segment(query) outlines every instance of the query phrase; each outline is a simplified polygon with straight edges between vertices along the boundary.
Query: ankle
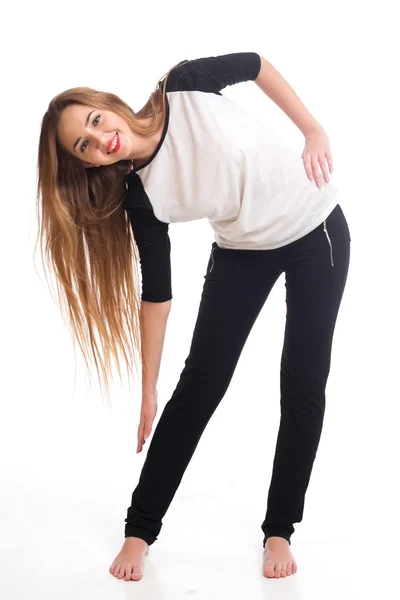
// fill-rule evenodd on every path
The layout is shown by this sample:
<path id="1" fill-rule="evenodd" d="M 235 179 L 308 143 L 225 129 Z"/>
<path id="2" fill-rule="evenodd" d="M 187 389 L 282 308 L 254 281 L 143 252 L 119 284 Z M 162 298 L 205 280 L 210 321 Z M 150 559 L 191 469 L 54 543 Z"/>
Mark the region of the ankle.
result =
<path id="1" fill-rule="evenodd" d="M 284 542 L 289 545 L 288 539 L 287 541 L 286 538 L 284 538 L 280 536 L 271 536 L 266 540 L 265 545 L 265 547 L 268 543 L 272 544 L 277 543 L 282 543 Z"/>
<path id="2" fill-rule="evenodd" d="M 125 538 L 125 543 L 131 545 L 135 544 L 136 545 L 141 545 L 147 547 L 148 545 L 146 541 L 141 538 L 136 537 L 132 536 L 129 536 Z"/>

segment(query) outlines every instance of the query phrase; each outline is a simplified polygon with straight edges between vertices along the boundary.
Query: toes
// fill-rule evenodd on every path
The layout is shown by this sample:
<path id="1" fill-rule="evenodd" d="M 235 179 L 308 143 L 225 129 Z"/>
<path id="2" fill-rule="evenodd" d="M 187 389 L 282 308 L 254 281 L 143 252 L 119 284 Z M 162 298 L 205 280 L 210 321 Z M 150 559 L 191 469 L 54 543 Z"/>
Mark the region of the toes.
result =
<path id="1" fill-rule="evenodd" d="M 267 561 L 265 565 L 265 575 L 268 577 L 275 577 L 275 563 L 272 561 Z"/>
<path id="2" fill-rule="evenodd" d="M 143 575 L 143 571 L 141 565 L 134 565 L 133 571 L 131 577 L 132 580 L 136 580 L 141 579 Z"/>
<path id="3" fill-rule="evenodd" d="M 277 563 L 275 569 L 275 578 L 284 578 L 289 574 L 288 571 L 289 566 L 287 564 L 283 563 Z"/>
<path id="4" fill-rule="evenodd" d="M 264 568 L 264 575 L 269 578 L 277 578 L 275 579 L 284 578 L 297 572 L 297 566 L 295 562 L 290 563 L 286 563 L 278 562 L 271 560 L 266 560 Z"/>
<path id="5" fill-rule="evenodd" d="M 143 576 L 143 570 L 141 565 L 132 565 L 122 566 L 118 564 L 113 564 L 110 568 L 110 573 L 119 579 L 125 579 L 126 581 L 135 580 L 140 580 Z"/>

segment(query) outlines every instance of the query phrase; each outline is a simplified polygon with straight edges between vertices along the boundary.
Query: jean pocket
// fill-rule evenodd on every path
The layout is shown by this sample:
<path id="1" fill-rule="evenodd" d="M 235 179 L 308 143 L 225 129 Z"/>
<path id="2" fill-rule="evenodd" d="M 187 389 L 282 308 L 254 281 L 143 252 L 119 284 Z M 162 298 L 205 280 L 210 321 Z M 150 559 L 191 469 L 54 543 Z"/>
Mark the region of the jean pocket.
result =
<path id="1" fill-rule="evenodd" d="M 205 278 L 206 278 L 211 274 L 212 276 L 215 263 L 215 253 L 217 249 L 217 248 L 216 244 L 213 244 L 212 247 L 209 257 L 206 269 L 206 273 L 204 277 Z"/>
<path id="2" fill-rule="evenodd" d="M 213 247 L 211 252 L 210 261 L 211 265 L 209 271 L 209 273 L 211 273 L 214 267 L 214 253 L 216 249 L 216 247 Z"/>
<path id="3" fill-rule="evenodd" d="M 324 233 L 325 233 L 330 249 L 330 256 L 331 266 L 334 266 L 333 255 L 333 248 L 332 241 L 329 234 L 327 227 L 327 224 L 326 219 L 323 224 Z"/>

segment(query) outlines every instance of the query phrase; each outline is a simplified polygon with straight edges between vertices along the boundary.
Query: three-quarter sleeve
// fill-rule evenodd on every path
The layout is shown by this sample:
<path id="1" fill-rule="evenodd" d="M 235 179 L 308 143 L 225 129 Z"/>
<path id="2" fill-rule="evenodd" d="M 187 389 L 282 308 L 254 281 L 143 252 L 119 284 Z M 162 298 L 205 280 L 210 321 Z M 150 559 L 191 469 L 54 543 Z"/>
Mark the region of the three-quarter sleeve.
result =
<path id="1" fill-rule="evenodd" d="M 127 208 L 127 210 L 134 237 L 139 252 L 142 278 L 142 290 L 141 299 L 145 301 L 156 302 L 163 302 L 172 299 L 171 272 L 171 264 L 170 259 L 171 247 L 169 234 L 168 232 L 169 224 L 159 221 L 152 210 L 146 207 Z"/>
<path id="2" fill-rule="evenodd" d="M 204 57 L 183 61 L 174 69 L 169 88 L 170 91 L 177 90 L 189 90 L 193 89 L 205 91 L 213 91 L 218 92 L 228 86 L 234 85 L 242 82 L 253 81 L 257 78 L 261 68 L 261 58 L 259 54 L 254 52 L 237 52 L 216 56 Z"/>

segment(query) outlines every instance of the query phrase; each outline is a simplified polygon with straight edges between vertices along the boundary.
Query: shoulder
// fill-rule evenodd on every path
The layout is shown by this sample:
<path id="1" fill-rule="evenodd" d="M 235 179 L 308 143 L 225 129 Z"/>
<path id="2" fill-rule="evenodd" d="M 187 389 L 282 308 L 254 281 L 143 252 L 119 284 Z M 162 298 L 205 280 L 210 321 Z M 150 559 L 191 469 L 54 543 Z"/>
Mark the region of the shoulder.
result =
<path id="1" fill-rule="evenodd" d="M 190 60 L 186 59 L 182 61 L 171 71 L 167 82 L 166 91 L 197 91 L 213 92 L 221 96 L 220 90 L 228 86 L 256 79 L 259 73 L 261 65 L 261 58 L 259 54 L 255 52 L 237 52 L 228 54 L 198 58 Z"/>

